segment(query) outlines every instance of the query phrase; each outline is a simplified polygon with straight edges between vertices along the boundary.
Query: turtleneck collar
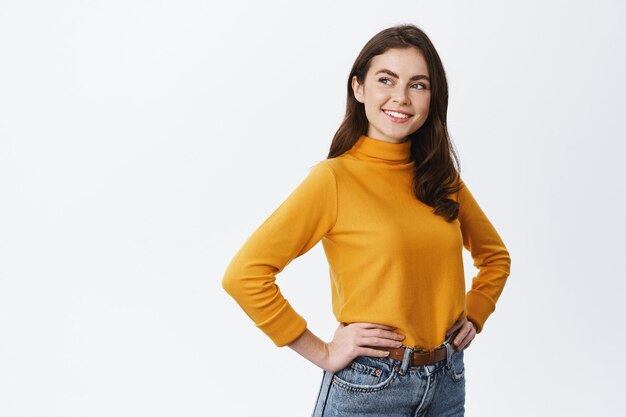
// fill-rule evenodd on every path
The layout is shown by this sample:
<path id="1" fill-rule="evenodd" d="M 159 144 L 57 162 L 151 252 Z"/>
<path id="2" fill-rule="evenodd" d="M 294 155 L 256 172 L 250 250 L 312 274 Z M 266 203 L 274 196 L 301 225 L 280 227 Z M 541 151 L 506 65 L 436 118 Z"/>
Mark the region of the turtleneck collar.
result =
<path id="1" fill-rule="evenodd" d="M 387 161 L 393 163 L 407 163 L 411 161 L 411 155 L 410 151 L 411 145 L 411 140 L 407 140 L 401 143 L 395 143 L 369 137 L 365 135 L 361 135 L 351 149 L 352 153 L 360 159 Z"/>

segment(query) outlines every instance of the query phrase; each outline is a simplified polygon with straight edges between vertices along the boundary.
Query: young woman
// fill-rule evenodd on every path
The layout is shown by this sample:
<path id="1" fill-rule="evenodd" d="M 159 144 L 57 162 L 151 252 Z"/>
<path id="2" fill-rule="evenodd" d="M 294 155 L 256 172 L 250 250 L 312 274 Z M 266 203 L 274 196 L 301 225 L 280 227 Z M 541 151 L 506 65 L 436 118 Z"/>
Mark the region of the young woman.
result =
<path id="1" fill-rule="evenodd" d="M 348 77 L 346 117 L 333 138 L 327 158 L 317 162 L 287 199 L 250 236 L 228 265 L 221 284 L 253 321 L 278 347 L 287 345 L 324 370 L 323 376 L 312 416 L 464 416 L 465 390 L 464 352 L 494 309 L 510 272 L 510 257 L 505 245 L 460 176 L 460 168 L 447 131 L 448 88 L 444 69 L 436 50 L 425 33 L 414 25 L 400 25 L 381 31 L 368 42 L 358 56 Z M 310 250 L 321 239 L 330 268 L 333 312 L 339 323 L 332 341 L 325 343 L 309 330 L 306 322 L 283 296 L 275 282 L 276 275 L 294 259 Z M 466 294 L 462 250 L 468 248 L 479 271 Z"/>

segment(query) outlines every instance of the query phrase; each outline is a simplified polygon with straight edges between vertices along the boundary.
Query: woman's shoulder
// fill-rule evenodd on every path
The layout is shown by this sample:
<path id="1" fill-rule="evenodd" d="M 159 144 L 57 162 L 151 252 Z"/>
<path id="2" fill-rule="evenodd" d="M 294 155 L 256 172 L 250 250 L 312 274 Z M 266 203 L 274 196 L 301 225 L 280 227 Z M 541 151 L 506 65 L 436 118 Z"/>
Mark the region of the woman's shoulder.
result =
<path id="1" fill-rule="evenodd" d="M 335 175 L 339 175 L 343 172 L 350 169 L 350 165 L 351 161 L 342 155 L 338 157 L 330 158 L 319 160 L 314 164 L 313 168 L 326 169 L 331 170 Z"/>

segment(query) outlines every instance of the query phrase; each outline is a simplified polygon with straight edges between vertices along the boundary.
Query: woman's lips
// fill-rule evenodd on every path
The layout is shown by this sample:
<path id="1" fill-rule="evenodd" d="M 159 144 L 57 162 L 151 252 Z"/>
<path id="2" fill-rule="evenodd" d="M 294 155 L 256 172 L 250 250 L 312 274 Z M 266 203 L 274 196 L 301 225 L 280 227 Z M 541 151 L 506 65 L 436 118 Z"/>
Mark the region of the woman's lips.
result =
<path id="1" fill-rule="evenodd" d="M 408 121 L 412 116 L 411 116 L 404 118 L 400 118 L 392 116 L 386 112 L 384 111 L 382 111 L 389 119 L 395 123 L 404 123 Z"/>

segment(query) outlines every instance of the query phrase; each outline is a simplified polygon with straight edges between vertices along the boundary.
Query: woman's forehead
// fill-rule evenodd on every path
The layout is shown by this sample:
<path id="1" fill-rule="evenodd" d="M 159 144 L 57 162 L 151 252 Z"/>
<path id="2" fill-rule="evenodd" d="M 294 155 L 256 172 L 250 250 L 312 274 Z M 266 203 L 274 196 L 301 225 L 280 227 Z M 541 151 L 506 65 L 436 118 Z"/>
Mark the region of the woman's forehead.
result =
<path id="1" fill-rule="evenodd" d="M 409 48 L 393 48 L 386 51 L 382 54 L 374 56 L 370 64 L 370 70 L 376 72 L 382 69 L 388 69 L 401 76 L 404 75 L 410 77 L 420 74 L 428 75 L 428 66 L 423 54 L 419 49 L 413 47 Z"/>

